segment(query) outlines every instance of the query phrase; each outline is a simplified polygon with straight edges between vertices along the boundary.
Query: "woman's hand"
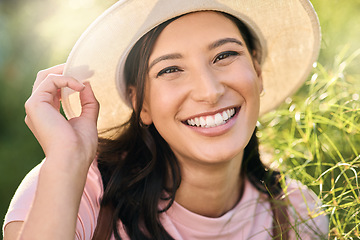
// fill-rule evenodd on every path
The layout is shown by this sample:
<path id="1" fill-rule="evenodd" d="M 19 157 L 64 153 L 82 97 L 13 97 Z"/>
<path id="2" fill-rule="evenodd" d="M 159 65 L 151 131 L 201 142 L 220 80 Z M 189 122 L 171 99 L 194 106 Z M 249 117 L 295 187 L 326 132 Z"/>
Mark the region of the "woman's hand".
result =
<path id="1" fill-rule="evenodd" d="M 75 239 L 76 222 L 81 198 L 87 177 L 89 167 L 95 156 L 96 152 L 98 135 L 96 126 L 99 107 L 89 83 L 82 84 L 73 78 L 62 76 L 64 65 L 59 65 L 39 72 L 34 85 L 32 94 L 25 105 L 27 115 L 25 121 L 41 145 L 46 155 L 46 160 L 42 165 L 39 173 L 35 195 L 27 217 L 23 223 L 16 224 L 10 223 L 5 233 L 9 240 L 13 236 L 20 235 L 20 239 Z M 80 93 L 82 111 L 81 116 L 67 120 L 60 114 L 60 91 L 61 87 L 68 87 Z"/>
<path id="2" fill-rule="evenodd" d="M 99 105 L 94 95 L 89 83 L 82 84 L 73 78 L 63 76 L 64 63 L 62 64 L 39 72 L 35 81 L 32 94 L 25 104 L 26 114 L 25 122 L 31 130 L 44 150 L 46 157 L 53 156 L 62 156 L 66 159 L 70 158 L 77 161 L 85 161 L 88 167 L 95 157 L 97 146 L 97 130 L 96 126 L 99 109 Z M 80 92 L 82 111 L 81 116 L 67 120 L 60 114 L 60 89 L 64 87 L 68 87 L 75 91 Z"/>

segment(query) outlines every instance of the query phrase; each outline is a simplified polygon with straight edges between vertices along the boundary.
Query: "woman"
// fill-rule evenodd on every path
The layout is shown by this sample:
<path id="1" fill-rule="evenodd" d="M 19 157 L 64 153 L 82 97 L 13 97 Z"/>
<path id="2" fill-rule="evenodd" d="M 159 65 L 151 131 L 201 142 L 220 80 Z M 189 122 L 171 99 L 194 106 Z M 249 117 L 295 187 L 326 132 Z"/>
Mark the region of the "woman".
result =
<path id="1" fill-rule="evenodd" d="M 256 136 L 256 123 L 259 115 L 273 108 L 298 87 L 308 73 L 317 54 L 319 35 L 316 16 L 308 1 L 285 1 L 262 3 L 235 0 L 222 3 L 207 0 L 189 1 L 150 0 L 146 1 L 119 1 L 92 25 L 75 47 L 68 60 L 65 68 L 61 65 L 40 72 L 35 82 L 33 93 L 26 104 L 26 122 L 45 151 L 46 159 L 27 176 L 14 197 L 4 224 L 5 239 L 26 238 L 43 239 L 106 239 L 110 238 L 123 239 L 314 239 L 325 237 L 327 230 L 327 219 L 321 214 L 316 197 L 308 189 L 289 179 L 281 186 L 279 173 L 267 170 L 260 161 Z M 61 95 L 68 121 L 59 114 L 60 88 L 65 88 Z M 265 89 L 266 93 L 260 102 L 260 95 Z M 73 92 L 80 92 L 79 100 Z M 101 111 L 98 119 L 99 100 Z M 130 114 L 124 104 L 130 106 Z"/>

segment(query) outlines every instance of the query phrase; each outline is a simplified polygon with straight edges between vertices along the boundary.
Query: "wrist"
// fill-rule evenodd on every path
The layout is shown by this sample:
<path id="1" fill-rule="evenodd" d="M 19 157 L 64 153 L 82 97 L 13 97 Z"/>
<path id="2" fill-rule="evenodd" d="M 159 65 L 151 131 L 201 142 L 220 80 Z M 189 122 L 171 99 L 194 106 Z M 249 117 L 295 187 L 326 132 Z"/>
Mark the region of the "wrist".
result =
<path id="1" fill-rule="evenodd" d="M 93 161 L 94 157 L 91 158 L 83 156 L 82 154 L 48 154 L 45 159 L 44 163 L 42 167 L 43 171 L 51 173 L 64 174 L 64 178 L 77 180 L 78 178 L 85 179 L 90 166 Z"/>

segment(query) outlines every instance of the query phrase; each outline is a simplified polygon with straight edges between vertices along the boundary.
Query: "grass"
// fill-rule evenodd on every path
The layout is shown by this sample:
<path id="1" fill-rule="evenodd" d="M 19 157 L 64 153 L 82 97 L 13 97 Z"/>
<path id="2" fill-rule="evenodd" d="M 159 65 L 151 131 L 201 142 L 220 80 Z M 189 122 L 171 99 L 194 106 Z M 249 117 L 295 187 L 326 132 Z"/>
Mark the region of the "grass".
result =
<path id="1" fill-rule="evenodd" d="M 313 190 L 322 201 L 323 207 L 330 220 L 329 233 L 329 239 L 360 239 L 360 190 L 359 186 L 360 164 L 360 91 L 359 74 L 353 71 L 354 67 L 359 59 L 360 49 L 345 57 L 348 51 L 345 47 L 334 60 L 330 67 L 325 67 L 318 63 L 314 67 L 312 75 L 296 95 L 292 98 L 288 98 L 280 108 L 262 117 L 258 125 L 263 154 L 274 168 L 280 169 L 286 175 L 303 183 Z"/>

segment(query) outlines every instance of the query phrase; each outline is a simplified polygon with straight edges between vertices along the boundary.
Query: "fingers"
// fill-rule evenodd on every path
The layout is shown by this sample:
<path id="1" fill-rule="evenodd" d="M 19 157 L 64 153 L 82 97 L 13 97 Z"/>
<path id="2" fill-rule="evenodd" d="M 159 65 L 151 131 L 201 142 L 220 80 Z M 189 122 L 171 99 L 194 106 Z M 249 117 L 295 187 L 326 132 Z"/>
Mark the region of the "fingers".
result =
<path id="1" fill-rule="evenodd" d="M 34 89 L 32 94 L 25 104 L 26 115 L 25 121 L 28 126 L 37 138 L 38 132 L 38 128 L 42 126 L 46 120 L 57 118 L 63 118 L 59 111 L 60 105 L 60 97 L 59 90 L 64 87 L 68 87 L 76 91 L 82 91 L 86 86 L 75 79 L 70 77 L 66 77 L 57 73 L 62 73 L 63 65 L 59 65 L 40 72 L 36 81 L 36 85 L 34 85 Z M 47 74 L 46 76 L 43 74 Z"/>
<path id="2" fill-rule="evenodd" d="M 71 77 L 62 75 L 63 65 L 59 65 L 39 72 L 35 82 L 32 94 L 25 104 L 26 115 L 25 122 L 33 133 L 42 147 L 46 155 L 50 154 L 58 153 L 60 149 L 67 149 L 69 152 L 78 154 L 83 151 L 86 154 L 80 154 L 83 156 L 91 156 L 90 159 L 96 151 L 97 141 L 97 132 L 96 125 L 99 112 L 99 104 L 96 99 L 89 83 L 87 82 L 84 84 Z M 66 87 L 80 93 L 80 99 L 82 110 L 81 115 L 68 120 L 59 112 L 60 102 L 60 89 Z"/>
<path id="3" fill-rule="evenodd" d="M 73 90 L 78 92 L 82 91 L 85 87 L 85 85 L 70 77 L 65 77 L 61 75 L 50 74 L 44 79 L 32 94 L 25 104 L 26 113 L 28 114 L 32 112 L 41 110 L 40 105 L 45 104 L 51 106 L 58 111 L 60 106 L 59 90 L 64 87 L 68 87 Z"/>
<path id="4" fill-rule="evenodd" d="M 68 87 L 76 91 L 81 91 L 85 86 L 81 83 L 77 82 L 76 80 L 69 77 L 65 77 L 62 75 L 65 65 L 64 63 L 59 65 L 55 66 L 38 72 L 37 77 L 33 86 L 33 93 L 38 91 L 38 93 L 46 93 L 50 94 L 53 98 L 53 104 L 57 105 L 57 109 L 61 108 L 59 103 L 60 97 L 60 88 L 64 87 Z M 32 96 L 37 94 L 32 94 L 31 98 L 35 98 Z"/>
<path id="5" fill-rule="evenodd" d="M 90 84 L 89 82 L 84 82 L 85 87 L 80 93 L 80 99 L 82 108 L 81 117 L 84 117 L 90 119 L 96 123 L 97 121 L 98 116 L 99 112 L 99 104 L 95 97 Z"/>
<path id="6" fill-rule="evenodd" d="M 62 88 L 67 87 L 75 91 L 81 91 L 85 88 L 84 84 L 71 77 L 66 77 L 62 75 L 54 74 L 49 74 L 39 85 L 34 91 L 34 93 L 38 91 L 40 92 L 44 92 L 49 93 L 55 96 L 58 96 L 58 90 Z"/>
<path id="7" fill-rule="evenodd" d="M 39 71 L 37 75 L 36 79 L 33 86 L 33 91 L 37 89 L 37 88 L 44 79 L 50 74 L 54 74 L 61 75 L 63 72 L 65 65 L 66 64 L 60 64 L 44 70 Z"/>

